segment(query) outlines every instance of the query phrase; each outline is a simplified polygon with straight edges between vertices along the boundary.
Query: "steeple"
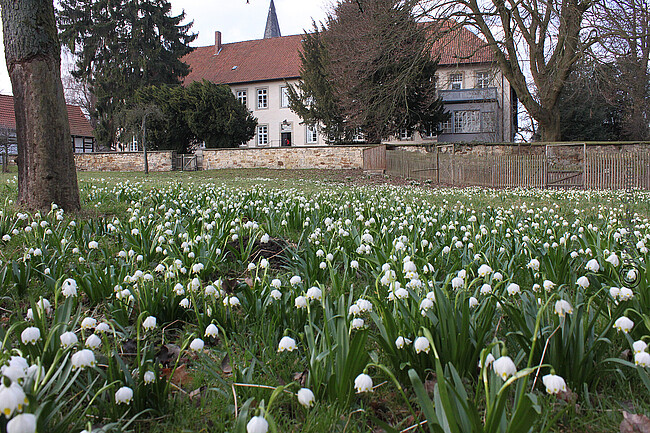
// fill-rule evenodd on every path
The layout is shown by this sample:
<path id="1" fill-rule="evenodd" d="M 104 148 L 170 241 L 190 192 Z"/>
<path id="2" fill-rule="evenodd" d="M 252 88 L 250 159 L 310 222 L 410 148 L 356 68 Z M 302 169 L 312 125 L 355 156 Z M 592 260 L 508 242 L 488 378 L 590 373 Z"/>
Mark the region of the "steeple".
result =
<path id="1" fill-rule="evenodd" d="M 271 0 L 266 25 L 264 36 L 265 40 L 267 38 L 281 37 L 280 29 L 273 0 Z"/>

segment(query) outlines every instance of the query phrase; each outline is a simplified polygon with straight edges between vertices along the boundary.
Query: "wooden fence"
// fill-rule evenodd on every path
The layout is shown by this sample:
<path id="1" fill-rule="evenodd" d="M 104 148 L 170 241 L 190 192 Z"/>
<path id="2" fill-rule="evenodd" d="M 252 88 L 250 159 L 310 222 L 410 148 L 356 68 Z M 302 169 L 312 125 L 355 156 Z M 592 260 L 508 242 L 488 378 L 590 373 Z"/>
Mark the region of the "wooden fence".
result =
<path id="1" fill-rule="evenodd" d="M 390 175 L 419 180 L 441 185 L 459 186 L 511 187 L 562 188 L 576 187 L 594 189 L 622 189 L 627 187 L 645 189 L 650 189 L 650 151 L 638 151 L 626 153 L 585 153 L 579 160 L 566 163 L 548 155 L 476 155 L 434 151 L 425 153 L 400 150 L 385 150 L 385 172 Z M 370 170 L 379 168 L 368 164 Z"/>

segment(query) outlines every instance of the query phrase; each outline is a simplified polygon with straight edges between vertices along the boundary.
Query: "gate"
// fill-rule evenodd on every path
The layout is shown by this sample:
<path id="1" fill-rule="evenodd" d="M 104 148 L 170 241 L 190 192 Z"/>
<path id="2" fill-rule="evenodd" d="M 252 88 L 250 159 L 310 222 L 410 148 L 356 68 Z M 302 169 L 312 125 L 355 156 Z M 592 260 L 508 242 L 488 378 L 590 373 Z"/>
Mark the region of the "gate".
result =
<path id="1" fill-rule="evenodd" d="M 586 143 L 555 143 L 546 145 L 545 153 L 546 159 L 546 181 L 545 183 L 547 188 L 584 188 L 586 178 L 585 174 L 586 168 Z"/>
<path id="2" fill-rule="evenodd" d="M 381 145 L 379 146 L 372 147 L 363 150 L 363 170 L 367 172 L 375 172 L 384 173 L 387 167 L 386 164 L 386 145 Z"/>
<path id="3" fill-rule="evenodd" d="M 173 159 L 174 163 L 172 168 L 173 170 L 188 171 L 195 171 L 199 170 L 199 167 L 197 155 L 193 154 L 175 154 Z"/>

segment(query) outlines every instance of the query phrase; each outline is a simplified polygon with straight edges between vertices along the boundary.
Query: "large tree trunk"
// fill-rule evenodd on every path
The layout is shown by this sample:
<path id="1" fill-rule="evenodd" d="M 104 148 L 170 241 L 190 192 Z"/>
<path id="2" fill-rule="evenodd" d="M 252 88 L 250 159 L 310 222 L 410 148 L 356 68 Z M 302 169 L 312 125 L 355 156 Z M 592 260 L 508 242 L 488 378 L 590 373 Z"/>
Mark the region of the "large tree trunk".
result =
<path id="1" fill-rule="evenodd" d="M 67 210 L 78 210 L 80 206 L 74 155 L 60 72 L 60 47 L 58 39 L 52 0 L 0 0 L 2 15 L 6 60 L 13 88 L 18 148 L 18 201 L 20 205 L 32 209 L 49 209 L 53 203 Z"/>
<path id="2" fill-rule="evenodd" d="M 556 103 L 552 109 L 544 110 L 544 114 L 538 115 L 538 125 L 540 141 L 545 142 L 557 142 L 561 140 L 561 130 L 560 113 L 558 105 Z"/>

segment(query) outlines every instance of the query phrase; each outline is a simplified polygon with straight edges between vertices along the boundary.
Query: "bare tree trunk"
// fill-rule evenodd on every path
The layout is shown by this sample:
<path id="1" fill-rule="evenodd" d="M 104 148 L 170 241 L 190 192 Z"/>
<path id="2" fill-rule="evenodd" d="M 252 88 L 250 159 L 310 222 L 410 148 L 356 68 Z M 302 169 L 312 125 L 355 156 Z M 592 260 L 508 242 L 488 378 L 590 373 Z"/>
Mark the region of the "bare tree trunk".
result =
<path id="1" fill-rule="evenodd" d="M 50 209 L 52 202 L 67 210 L 78 210 L 80 205 L 74 156 L 60 72 L 60 47 L 57 34 L 52 0 L 0 0 L 2 15 L 6 60 L 13 88 L 18 148 L 18 204 L 31 209 Z"/>

